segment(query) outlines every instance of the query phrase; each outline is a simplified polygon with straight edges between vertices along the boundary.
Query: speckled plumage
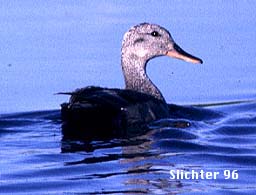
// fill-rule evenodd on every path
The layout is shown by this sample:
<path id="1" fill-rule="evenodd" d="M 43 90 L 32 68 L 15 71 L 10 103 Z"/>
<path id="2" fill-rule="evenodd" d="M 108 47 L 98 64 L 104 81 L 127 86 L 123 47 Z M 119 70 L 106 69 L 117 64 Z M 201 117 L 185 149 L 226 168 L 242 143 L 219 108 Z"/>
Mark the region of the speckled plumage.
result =
<path id="1" fill-rule="evenodd" d="M 151 59 L 155 57 L 165 55 L 167 51 L 173 49 L 174 42 L 169 32 L 164 28 L 154 24 L 144 23 L 133 27 L 124 35 L 124 38 L 122 44 L 122 58 L 121 60 L 122 68 L 125 80 L 126 89 L 134 90 L 151 95 L 163 101 L 164 101 L 164 98 L 160 91 L 147 76 L 146 69 L 147 62 Z M 157 32 L 158 36 L 155 37 L 150 34 L 153 32 Z"/>
<path id="2" fill-rule="evenodd" d="M 61 111 L 63 122 L 62 128 L 64 136 L 68 138 L 72 137 L 79 138 L 98 135 L 104 136 L 119 135 L 128 135 L 136 129 L 140 131 L 150 122 L 162 118 L 168 117 L 170 113 L 169 108 L 165 101 L 163 96 L 160 91 L 152 82 L 148 77 L 146 73 L 146 66 L 148 61 L 153 58 L 158 56 L 167 55 L 195 63 L 201 63 L 201 60 L 185 52 L 175 44 L 169 32 L 161 26 L 153 24 L 143 23 L 131 28 L 124 36 L 122 44 L 121 63 L 125 81 L 125 89 L 114 89 L 95 87 L 88 87 L 80 89 L 70 93 L 61 93 L 71 95 L 69 103 L 63 103 Z"/>

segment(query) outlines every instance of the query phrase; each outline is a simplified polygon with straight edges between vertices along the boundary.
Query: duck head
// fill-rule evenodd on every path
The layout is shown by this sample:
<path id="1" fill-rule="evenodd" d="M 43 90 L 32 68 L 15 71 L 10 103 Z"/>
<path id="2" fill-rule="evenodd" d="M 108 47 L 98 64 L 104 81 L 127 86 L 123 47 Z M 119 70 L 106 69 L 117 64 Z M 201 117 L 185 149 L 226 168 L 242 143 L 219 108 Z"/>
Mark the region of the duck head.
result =
<path id="1" fill-rule="evenodd" d="M 171 35 L 166 29 L 158 25 L 154 24 L 142 23 L 131 28 L 124 36 L 122 44 L 122 52 L 121 63 L 124 76 L 125 80 L 126 89 L 133 90 L 151 95 L 158 99 L 165 101 L 163 96 L 160 91 L 153 83 L 149 78 L 146 73 L 146 68 L 147 62 L 151 59 L 155 57 L 164 55 L 183 60 L 188 62 L 195 63 L 202 63 L 202 60 L 188 53 L 183 50 L 176 44 Z"/>
<path id="2" fill-rule="evenodd" d="M 141 58 L 147 61 L 155 57 L 165 55 L 182 60 L 193 63 L 204 63 L 201 59 L 194 56 L 186 52 L 177 45 L 174 41 L 170 33 L 164 28 L 158 25 L 154 24 L 142 23 L 131 28 L 124 36 L 122 44 L 122 54 L 131 55 L 138 58 Z"/>

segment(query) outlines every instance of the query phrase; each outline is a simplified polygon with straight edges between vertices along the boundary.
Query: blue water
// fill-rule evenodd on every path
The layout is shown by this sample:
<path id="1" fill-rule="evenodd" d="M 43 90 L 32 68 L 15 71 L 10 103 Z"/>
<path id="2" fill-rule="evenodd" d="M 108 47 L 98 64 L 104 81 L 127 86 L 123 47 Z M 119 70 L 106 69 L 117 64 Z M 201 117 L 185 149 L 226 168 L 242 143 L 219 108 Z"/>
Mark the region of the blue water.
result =
<path id="1" fill-rule="evenodd" d="M 150 124 L 151 130 L 143 135 L 125 139 L 114 139 L 99 141 L 76 141 L 62 140 L 60 114 L 59 110 L 53 111 L 31 112 L 17 114 L 5 115 L 0 118 L 1 140 L 1 167 L 0 190 L 3 194 L 87 194 L 169 194 L 254 194 L 256 189 L 256 182 L 255 178 L 256 172 L 256 133 L 255 129 L 256 123 L 256 106 L 255 102 L 223 106 L 217 106 L 208 108 L 186 107 L 179 114 L 186 116 L 173 119 L 165 119 Z M 202 179 L 194 180 L 170 179 L 170 170 L 197 171 L 202 170 L 212 172 L 220 171 L 220 176 L 211 180 Z M 237 170 L 238 178 L 225 179 L 223 174 L 224 170 L 232 172 Z"/>
<path id="2" fill-rule="evenodd" d="M 17 1 L 13 0 L 0 3 L 0 116 L 0 194 L 160 194 L 256 194 L 256 106 L 255 99 L 256 67 L 255 63 L 256 21 L 256 5 L 254 1 L 126 1 Z M 181 105 L 171 118 L 158 121 L 149 125 L 151 130 L 140 136 L 124 139 L 113 138 L 109 140 L 89 142 L 62 140 L 59 104 L 66 101 L 68 97 L 53 95 L 61 91 L 69 91 L 89 85 L 97 85 L 105 87 L 123 87 L 124 84 L 120 64 L 120 51 L 122 36 L 131 26 L 142 22 L 150 22 L 159 24 L 170 30 L 174 39 L 184 50 L 203 59 L 204 65 L 196 65 L 164 57 L 153 59 L 148 66 L 148 75 L 160 89 L 168 102 Z M 217 171 L 221 174 L 216 180 L 212 179 L 187 180 L 170 178 L 170 170 L 197 171 L 202 170 L 212 172 Z M 238 173 L 238 179 L 225 179 L 223 173 Z M 202 107 L 188 107 L 184 105 L 206 104 Z"/>

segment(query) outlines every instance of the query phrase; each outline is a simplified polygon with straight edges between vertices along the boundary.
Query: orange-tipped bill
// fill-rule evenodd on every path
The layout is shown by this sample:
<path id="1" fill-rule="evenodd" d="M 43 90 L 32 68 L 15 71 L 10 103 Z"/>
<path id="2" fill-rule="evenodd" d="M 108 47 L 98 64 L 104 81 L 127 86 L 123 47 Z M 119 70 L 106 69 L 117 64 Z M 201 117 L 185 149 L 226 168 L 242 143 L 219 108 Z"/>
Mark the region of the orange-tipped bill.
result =
<path id="1" fill-rule="evenodd" d="M 183 50 L 176 44 L 174 42 L 174 49 L 167 52 L 166 55 L 171 57 L 183 60 L 188 62 L 195 63 L 201 63 L 202 65 L 203 61 L 201 59 L 191 55 L 192 54 L 189 54 Z"/>

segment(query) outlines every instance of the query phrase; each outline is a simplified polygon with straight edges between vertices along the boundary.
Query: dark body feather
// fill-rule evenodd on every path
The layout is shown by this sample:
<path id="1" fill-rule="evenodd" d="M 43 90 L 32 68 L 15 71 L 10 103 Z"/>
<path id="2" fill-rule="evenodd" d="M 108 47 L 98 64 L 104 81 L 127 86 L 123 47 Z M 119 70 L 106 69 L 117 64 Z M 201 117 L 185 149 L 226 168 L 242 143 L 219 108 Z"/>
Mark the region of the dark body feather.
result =
<path id="1" fill-rule="evenodd" d="M 165 55 L 180 59 L 194 63 L 202 63 L 202 60 L 187 53 L 176 44 L 168 31 L 159 25 L 144 23 L 135 26 L 125 33 L 122 44 L 121 55 L 121 64 L 125 82 L 125 89 L 112 89 L 96 87 L 88 87 L 77 90 L 72 93 L 63 93 L 71 96 L 70 101 L 61 105 L 61 109 L 63 124 L 62 128 L 64 138 L 74 138 L 78 139 L 89 138 L 100 138 L 116 136 L 128 136 L 134 134 L 143 133 L 147 128 L 148 123 L 158 119 L 170 117 L 169 105 L 168 107 L 163 96 L 159 89 L 155 86 L 146 73 L 147 62 L 156 57 Z M 172 112 L 176 111 L 176 107 L 173 107 Z"/>
<path id="2" fill-rule="evenodd" d="M 71 137 L 90 137 L 97 136 L 99 133 L 102 137 L 115 136 L 113 135 L 121 136 L 125 136 L 128 134 L 136 133 L 138 129 L 146 128 L 146 124 L 154 120 L 167 117 L 169 116 L 169 112 L 168 105 L 164 102 L 150 95 L 130 90 L 112 89 L 97 87 L 87 87 L 77 90 L 72 93 L 66 93 L 71 95 L 70 102 L 61 104 L 61 109 L 62 119 L 64 122 L 63 127 L 64 135 Z"/>

